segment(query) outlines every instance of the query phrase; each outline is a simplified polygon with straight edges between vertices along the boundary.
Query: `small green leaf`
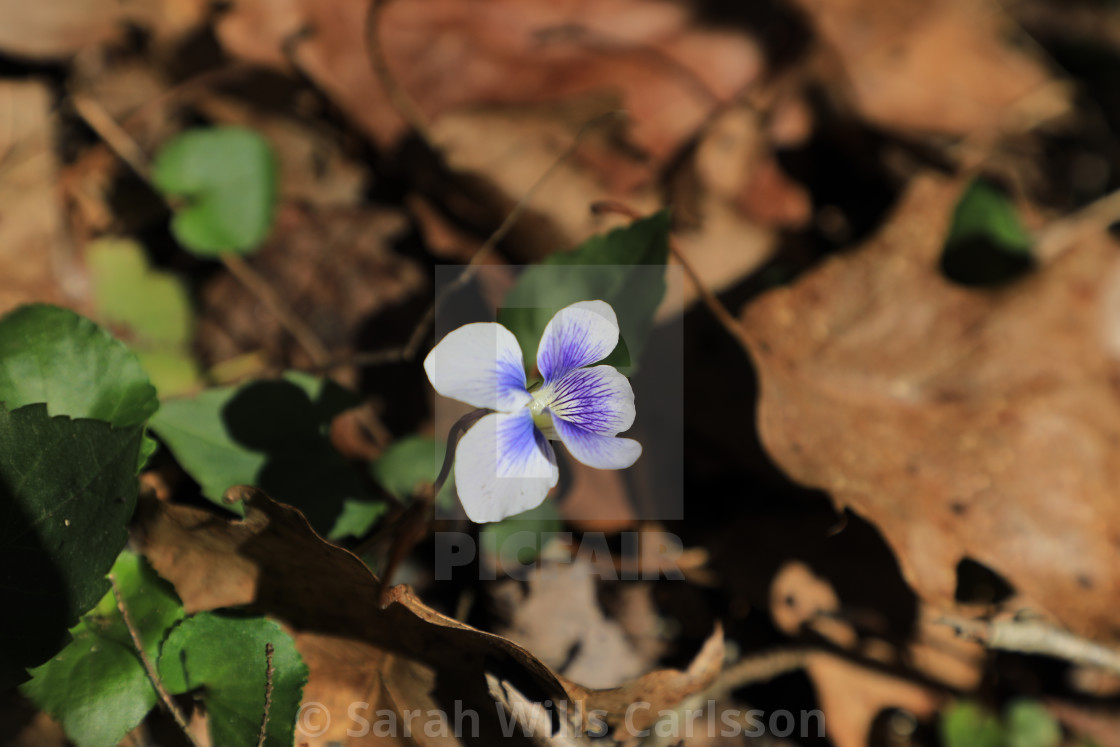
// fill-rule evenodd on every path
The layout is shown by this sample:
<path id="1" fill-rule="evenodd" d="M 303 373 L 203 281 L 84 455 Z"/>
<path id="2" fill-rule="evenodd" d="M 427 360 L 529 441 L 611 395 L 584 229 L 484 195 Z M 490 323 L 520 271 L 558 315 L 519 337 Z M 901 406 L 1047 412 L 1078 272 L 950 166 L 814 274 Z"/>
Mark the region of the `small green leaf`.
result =
<path id="1" fill-rule="evenodd" d="M 499 559 L 503 565 L 512 564 L 526 564 L 534 561 L 543 548 L 542 534 L 554 533 L 560 531 L 562 524 L 555 502 L 551 500 L 546 500 L 537 507 L 498 522 L 483 525 L 480 533 L 479 544 L 480 549 L 489 556 Z"/>
<path id="2" fill-rule="evenodd" d="M 270 231 L 276 198 L 276 163 L 268 143 L 258 134 L 250 130 L 232 127 L 194 130 L 181 134 L 163 147 L 153 163 L 153 182 L 168 198 L 184 198 L 187 204 L 176 211 L 171 228 L 176 238 L 184 247 L 201 256 L 214 256 L 224 252 L 249 253 L 260 245 Z"/>
<path id="3" fill-rule="evenodd" d="M 335 384 L 308 377 L 289 376 L 283 380 L 253 382 L 242 386 L 211 389 L 191 398 L 167 400 L 152 422 L 152 428 L 187 472 L 201 485 L 204 496 L 218 504 L 242 514 L 241 505 L 229 506 L 222 501 L 223 492 L 232 485 L 245 484 L 260 487 L 276 499 L 300 508 L 315 527 L 324 532 L 331 528 L 347 500 L 363 500 L 369 496 L 358 475 L 329 441 L 329 421 L 353 402 L 354 398 Z"/>
<path id="4" fill-rule="evenodd" d="M 371 467 L 374 478 L 388 492 L 402 502 L 407 502 L 412 498 L 418 485 L 433 483 L 442 465 L 445 448 L 429 436 L 412 435 L 394 442 Z"/>
<path id="5" fill-rule="evenodd" d="M 1021 698 L 1011 701 L 1006 707 L 1004 713 L 1007 733 L 1005 742 L 1007 747 L 1056 747 L 1062 742 L 1062 731 L 1058 722 L 1042 703 L 1030 699 Z"/>
<path id="6" fill-rule="evenodd" d="M 1003 729 L 997 716 L 973 701 L 961 701 L 954 704 L 942 713 L 941 724 L 942 743 L 944 747 L 1001 747 L 1003 740 Z"/>
<path id="7" fill-rule="evenodd" d="M 664 210 L 626 226 L 589 239 L 571 252 L 553 254 L 540 264 L 526 268 L 504 300 L 497 320 L 511 330 L 518 339 L 528 370 L 534 367 L 538 343 L 546 325 L 556 311 L 577 301 L 604 300 L 613 307 L 618 317 L 621 335 L 619 347 L 604 363 L 617 366 L 625 373 L 632 373 L 653 327 L 653 318 L 666 290 L 665 267 L 668 257 L 669 212 Z"/>
<path id="8" fill-rule="evenodd" d="M 0 502 L 5 516 L 0 532 L 0 587 L 5 590 L 5 605 L 19 613 L 0 616 L 0 682 L 22 681 L 24 668 L 42 663 L 66 644 L 66 631 L 107 592 L 105 576 L 128 539 L 125 524 L 133 513 L 137 494 L 136 470 L 144 426 L 114 428 L 104 421 L 48 416 L 46 405 L 35 403 L 10 412 L 0 405 Z"/>
<path id="9" fill-rule="evenodd" d="M 189 343 L 193 325 L 191 306 L 185 286 L 174 274 L 151 269 L 143 248 L 134 240 L 102 238 L 93 242 L 87 248 L 86 256 L 98 317 L 108 324 L 126 327 L 133 333 L 135 343 L 174 348 Z"/>
<path id="10" fill-rule="evenodd" d="M 265 746 L 290 747 L 295 739 L 295 720 L 309 672 L 290 637 L 274 622 L 266 619 L 225 616 L 204 612 L 192 616 L 173 629 L 162 649 L 159 664 L 160 675 L 169 691 L 174 694 L 196 691 L 206 707 L 212 743 L 216 745 L 257 745 L 265 702 L 267 658 L 266 644 L 273 646 L 273 686 Z"/>
<path id="11" fill-rule="evenodd" d="M 947 277 L 966 285 L 992 285 L 1012 280 L 1033 268 L 1032 239 L 1022 224 L 1015 205 L 1004 191 L 989 181 L 979 178 L 970 183 L 956 206 L 942 256 L 942 269 Z"/>
<path id="12" fill-rule="evenodd" d="M 343 506 L 342 511 L 338 516 L 331 530 L 327 535 L 329 540 L 336 541 L 349 537 L 363 537 L 389 508 L 389 504 L 384 501 L 371 500 L 367 501 L 355 500 L 345 500 Z"/>
<path id="13" fill-rule="evenodd" d="M 145 422 L 159 406 L 155 390 L 134 354 L 95 323 L 67 309 L 45 305 L 31 305 L 19 308 L 0 319 L 0 399 L 10 411 L 31 403 L 46 403 L 49 414 L 102 420 L 120 428 Z"/>
<path id="14" fill-rule="evenodd" d="M 156 702 L 157 696 L 117 607 L 114 595 L 110 590 L 82 621 L 71 630 L 72 642 L 47 663 L 31 671 L 32 679 L 21 687 L 21 692 L 61 723 L 69 738 L 80 747 L 110 747 L 119 743 L 126 733 L 141 722 Z M 151 661 L 156 661 L 161 643 L 174 624 L 183 618 L 183 609 L 172 587 L 160 578 L 140 556 L 126 550 L 118 558 L 112 570 L 131 621 L 138 632 L 145 651 Z"/>
<path id="15" fill-rule="evenodd" d="M 101 321 L 123 331 L 131 346 L 162 397 L 190 391 L 197 388 L 200 378 L 198 368 L 190 349 L 193 327 L 193 313 L 185 286 L 175 275 L 150 268 L 144 249 L 134 241 L 126 239 L 100 239 L 89 244 L 86 255 L 98 317 Z"/>

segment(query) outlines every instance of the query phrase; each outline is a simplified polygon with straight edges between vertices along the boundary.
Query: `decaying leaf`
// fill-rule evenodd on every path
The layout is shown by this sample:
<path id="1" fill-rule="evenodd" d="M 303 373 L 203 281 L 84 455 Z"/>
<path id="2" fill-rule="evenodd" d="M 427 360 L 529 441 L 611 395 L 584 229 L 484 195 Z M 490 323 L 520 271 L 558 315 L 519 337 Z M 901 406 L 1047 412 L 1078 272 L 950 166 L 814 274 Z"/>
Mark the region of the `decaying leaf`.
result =
<path id="1" fill-rule="evenodd" d="M 539 702 L 579 704 L 583 713 L 605 710 L 609 724 L 623 715 L 631 699 L 651 701 L 656 709 L 670 707 L 709 684 L 719 672 L 723 657 L 722 635 L 716 632 L 687 672 L 655 671 L 612 690 L 590 690 L 559 678 L 533 655 L 502 637 L 471 628 L 426 606 L 405 585 L 391 588 L 384 609 L 379 604 L 379 582 L 356 556 L 317 537 L 300 513 L 250 489 L 244 519 L 231 520 L 197 508 L 171 505 L 147 496 L 141 503 L 132 537 L 157 572 L 174 585 L 188 613 L 243 604 L 288 626 L 310 671 L 304 702 L 320 704 L 334 714 L 332 730 L 306 740 L 316 746 L 345 734 L 347 710 L 353 702 L 370 704 L 360 715 L 370 723 L 369 741 L 375 738 L 376 711 L 391 711 L 400 719 L 406 710 L 422 710 L 423 716 L 411 726 L 414 733 L 439 732 L 430 712 L 439 711 L 450 716 L 470 709 L 478 713 L 479 737 L 466 742 L 488 744 L 502 735 L 502 723 L 489 693 L 485 674 L 493 673 L 525 696 Z M 438 735 L 421 744 L 459 743 Z"/>
<path id="2" fill-rule="evenodd" d="M 1014 26 L 996 3 L 972 0 L 937 0 L 919 3 L 885 3 L 874 0 L 796 0 L 834 55 L 825 65 L 833 69 L 837 61 L 861 114 L 887 128 L 942 134 L 960 135 L 987 128 L 1018 130 L 1062 113 L 1069 106 L 1069 92 L 1055 83 L 1041 63 L 1025 50 L 1004 39 Z"/>
<path id="3" fill-rule="evenodd" d="M 1117 396 L 1116 304 L 1119 263 L 1115 243 L 1103 234 L 1091 235 L 1026 278 L 996 290 L 974 290 L 955 285 L 938 273 L 938 260 L 952 208 L 964 185 L 959 181 L 925 177 L 914 183 L 883 232 L 858 251 L 833 259 L 792 286 L 768 294 L 746 309 L 742 319 L 760 376 L 759 424 L 764 444 L 783 469 L 800 482 L 827 490 L 838 506 L 849 507 L 875 524 L 895 551 L 907 580 L 934 607 L 953 605 L 958 563 L 968 557 L 1005 578 L 1022 596 L 1076 632 L 1102 640 L 1120 636 L 1120 619 L 1111 600 L 1120 592 L 1120 504 L 1114 499 L 1120 464 L 1113 456 L 1120 437 L 1120 400 Z"/>
<path id="4" fill-rule="evenodd" d="M 0 202 L 4 207 L 0 217 L 0 263 L 5 268 L 0 283 L 0 313 L 30 301 L 61 301 L 65 290 L 74 290 L 74 285 L 65 283 L 73 277 L 63 271 L 66 257 L 60 249 L 64 246 L 65 234 L 60 206 L 54 187 L 57 178 L 58 160 L 51 147 L 52 129 L 50 92 L 46 85 L 38 82 L 4 81 L 0 86 L 0 161 Z"/>

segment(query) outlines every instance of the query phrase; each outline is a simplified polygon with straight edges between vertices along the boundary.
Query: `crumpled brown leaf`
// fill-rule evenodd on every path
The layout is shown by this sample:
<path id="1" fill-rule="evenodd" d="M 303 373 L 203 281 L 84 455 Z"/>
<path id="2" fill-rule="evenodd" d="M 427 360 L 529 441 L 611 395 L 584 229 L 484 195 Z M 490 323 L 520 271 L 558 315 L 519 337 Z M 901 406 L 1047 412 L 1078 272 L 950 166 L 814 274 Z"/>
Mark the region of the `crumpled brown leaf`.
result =
<path id="1" fill-rule="evenodd" d="M 489 744 L 502 737 L 502 725 L 488 692 L 487 673 L 496 673 L 513 688 L 539 702 L 580 704 L 584 716 L 598 709 L 613 715 L 626 698 L 642 699 L 667 708 L 706 686 L 718 675 L 723 651 L 722 635 L 717 631 L 687 672 L 668 670 L 652 672 L 612 690 L 589 690 L 559 678 L 533 655 L 504 638 L 467 626 L 424 605 L 406 585 L 391 588 L 384 609 L 379 604 L 379 582 L 357 556 L 316 536 L 299 511 L 274 502 L 255 489 L 240 488 L 246 507 L 245 519 L 220 516 L 208 510 L 162 502 L 148 495 L 141 499 L 132 533 L 133 541 L 160 575 L 174 585 L 188 613 L 242 604 L 289 627 L 310 671 L 303 702 L 324 706 L 332 716 L 330 729 L 317 737 L 300 736 L 309 745 L 327 744 L 331 739 L 343 739 L 348 744 L 366 744 L 377 738 L 372 730 L 361 739 L 345 733 L 355 722 L 345 717 L 353 703 L 370 704 L 359 712 L 371 723 L 377 709 L 388 709 L 404 717 L 404 710 L 422 710 L 425 715 L 412 725 L 414 744 L 458 744 L 457 739 L 423 736 L 428 711 L 440 710 L 451 718 L 470 709 L 478 713 L 479 739 L 467 742 Z"/>
<path id="2" fill-rule="evenodd" d="M 1114 491 L 1120 480 L 1120 461 L 1114 458 L 1120 435 L 1116 333 L 1120 260 L 1115 243 L 1104 233 L 1091 234 L 1030 276 L 998 290 L 976 290 L 954 285 L 938 272 L 939 256 L 953 206 L 964 188 L 961 181 L 927 176 L 916 180 L 881 233 L 861 249 L 836 257 L 787 288 L 771 292 L 748 307 L 741 317 L 760 376 L 759 425 L 763 442 L 778 464 L 795 480 L 828 491 L 838 506 L 850 508 L 876 525 L 896 553 L 907 582 L 935 608 L 953 605 L 957 564 L 966 556 L 1000 574 L 1026 599 L 1076 633 L 1098 639 L 1118 638 L 1120 618 L 1112 601 L 1120 591 L 1120 506 Z"/>

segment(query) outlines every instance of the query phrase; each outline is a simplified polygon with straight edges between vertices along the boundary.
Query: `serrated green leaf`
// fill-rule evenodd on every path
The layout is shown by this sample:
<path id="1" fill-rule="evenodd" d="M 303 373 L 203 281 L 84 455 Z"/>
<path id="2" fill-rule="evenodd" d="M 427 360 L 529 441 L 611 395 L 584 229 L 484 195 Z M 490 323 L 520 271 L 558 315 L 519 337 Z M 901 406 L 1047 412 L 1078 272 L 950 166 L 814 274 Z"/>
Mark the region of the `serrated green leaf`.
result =
<path id="1" fill-rule="evenodd" d="M 278 500 L 299 507 L 319 531 L 329 531 L 348 500 L 363 500 L 370 497 L 357 474 L 329 441 L 330 420 L 355 400 L 335 384 L 308 377 L 289 377 L 283 380 L 253 382 L 242 386 L 211 389 L 191 398 L 167 400 L 150 425 L 181 465 L 201 485 L 204 496 L 217 504 L 243 514 L 240 505 L 229 506 L 221 501 L 224 491 L 235 484 L 257 485 Z"/>
<path id="2" fill-rule="evenodd" d="M 211 741 L 216 745 L 256 745 L 265 704 L 266 680 L 266 643 L 273 646 L 273 686 L 266 741 L 268 747 L 289 747 L 294 743 L 296 717 L 309 672 L 290 637 L 276 623 L 266 619 L 225 616 L 204 612 L 192 616 L 173 629 L 162 649 L 159 664 L 160 675 L 169 691 L 174 694 L 196 691 L 208 712 Z"/>
<path id="3" fill-rule="evenodd" d="M 128 539 L 124 526 L 134 511 L 137 493 L 136 468 L 144 426 L 114 428 L 101 420 L 50 417 L 44 404 L 33 404 L 11 412 L 0 405 L 0 510 L 6 518 L 0 532 L 0 588 L 5 588 L 5 603 L 19 614 L 0 615 L 0 682 L 15 682 L 24 679 L 23 668 L 40 664 L 66 645 L 66 631 L 107 592 L 105 576 Z"/>
<path id="4" fill-rule="evenodd" d="M 669 212 L 661 211 L 630 225 L 587 240 L 573 251 L 553 254 L 540 264 L 526 268 L 504 300 L 497 319 L 514 333 L 521 347 L 526 366 L 530 371 L 534 366 L 538 342 L 545 327 L 556 311 L 575 302 L 602 299 L 613 307 L 618 317 L 621 335 L 619 348 L 603 362 L 617 367 L 625 373 L 633 373 L 653 326 L 653 318 L 666 290 L 664 266 L 668 258 Z"/>
<path id="5" fill-rule="evenodd" d="M 985 179 L 977 178 L 969 184 L 956 206 L 942 256 L 942 270 L 949 278 L 968 285 L 990 285 L 1006 282 L 1019 276 L 1033 267 L 1032 240 L 1022 223 L 1015 205 L 1004 191 Z"/>
<path id="6" fill-rule="evenodd" d="M 31 305 L 18 308 L 0 319 L 0 399 L 10 411 L 32 403 L 46 403 L 49 414 L 102 420 L 120 428 L 145 422 L 159 407 L 155 391 L 134 353 L 95 323 L 67 309 L 45 305 Z"/>
<path id="7" fill-rule="evenodd" d="M 110 590 L 82 621 L 70 631 L 73 639 L 69 645 L 47 663 L 31 671 L 32 679 L 20 688 L 22 693 L 61 723 L 69 738 L 80 747 L 111 747 L 119 743 L 126 733 L 140 723 L 155 704 L 157 696 L 119 612 L 114 595 Z M 184 617 L 182 606 L 172 587 L 160 578 L 140 556 L 126 550 L 118 558 L 112 569 L 120 594 L 150 660 L 157 662 L 160 644 L 173 625 Z"/>
<path id="8" fill-rule="evenodd" d="M 252 130 L 233 127 L 191 130 L 178 136 L 161 149 L 153 164 L 152 175 L 155 186 L 169 198 L 183 198 L 187 204 L 175 212 L 171 228 L 177 240 L 189 250 L 202 256 L 212 256 L 225 252 L 249 253 L 259 246 L 271 228 L 276 198 L 276 162 L 267 141 Z"/>
<path id="9" fill-rule="evenodd" d="M 942 713 L 941 721 L 942 747 L 1001 747 L 1004 735 L 1003 728 L 997 716 L 973 701 L 962 701 L 954 704 Z"/>
<path id="10" fill-rule="evenodd" d="M 1004 718 L 1006 729 L 1005 747 L 1056 747 L 1062 742 L 1062 730 L 1060 724 L 1041 702 L 1020 697 L 1012 701 L 1005 707 Z"/>

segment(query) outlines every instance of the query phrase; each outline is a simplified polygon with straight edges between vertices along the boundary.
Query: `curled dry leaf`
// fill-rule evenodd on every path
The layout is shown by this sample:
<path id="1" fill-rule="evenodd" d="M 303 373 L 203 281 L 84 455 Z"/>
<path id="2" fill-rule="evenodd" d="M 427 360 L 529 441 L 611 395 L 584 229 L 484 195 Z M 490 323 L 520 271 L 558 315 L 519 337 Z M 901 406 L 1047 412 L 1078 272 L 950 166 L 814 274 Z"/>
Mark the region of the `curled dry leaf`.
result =
<path id="1" fill-rule="evenodd" d="M 174 585 L 188 613 L 243 604 L 288 626 L 310 671 L 303 702 L 320 704 L 333 714 L 330 730 L 306 742 L 312 746 L 343 738 L 354 721 L 342 717 L 353 703 L 369 703 L 360 715 L 372 723 L 378 710 L 389 710 L 405 719 L 407 710 L 424 712 L 412 723 L 413 739 L 422 744 L 458 744 L 452 738 L 419 736 L 437 730 L 439 719 L 429 712 L 448 713 L 447 731 L 453 730 L 455 714 L 476 711 L 479 739 L 467 742 L 491 744 L 502 735 L 502 724 L 488 692 L 486 673 L 495 674 L 529 699 L 581 705 L 584 715 L 595 709 L 623 715 L 630 698 L 671 707 L 714 680 L 722 661 L 722 635 L 717 631 L 687 672 L 655 671 L 613 690 L 590 690 L 562 680 L 531 654 L 506 639 L 465 625 L 424 605 L 405 585 L 392 588 L 384 609 L 379 604 L 379 582 L 355 555 L 318 537 L 301 514 L 249 487 L 239 490 L 246 497 L 246 518 L 238 519 L 187 506 L 170 505 L 149 497 L 141 499 L 132 539 L 159 574 Z M 469 736 L 471 720 L 463 718 Z M 364 739 L 378 739 L 371 730 Z"/>
<path id="2" fill-rule="evenodd" d="M 724 639 L 721 627 L 717 625 L 715 632 L 708 639 L 687 670 L 662 670 L 649 673 L 639 678 L 609 690 L 588 690 L 574 683 L 565 683 L 574 700 L 585 704 L 585 713 L 595 710 L 606 711 L 605 721 L 618 730 L 624 726 L 642 730 L 650 726 L 657 720 L 659 712 L 674 708 L 692 694 L 705 690 L 715 682 L 722 668 L 725 655 Z M 635 708 L 627 721 L 627 712 L 631 705 L 639 702 L 648 707 Z"/>
<path id="3" fill-rule="evenodd" d="M 1113 455 L 1120 438 L 1117 354 L 1110 344 L 1120 319 L 1114 303 L 1120 268 L 1116 244 L 1104 234 L 1090 236 L 1026 278 L 994 291 L 957 287 L 938 272 L 941 247 L 962 182 L 927 176 L 916 181 L 881 234 L 857 251 L 832 259 L 793 285 L 766 295 L 745 310 L 742 320 L 760 376 L 759 424 L 764 445 L 783 469 L 797 481 L 829 491 L 836 505 L 850 508 L 876 525 L 897 555 L 906 579 L 935 608 L 953 605 L 958 562 L 969 557 L 1004 577 L 1016 590 L 1078 634 L 1114 641 L 1120 634 L 1120 616 L 1112 601 L 1120 591 L 1120 506 L 1114 498 L 1120 465 Z"/>

